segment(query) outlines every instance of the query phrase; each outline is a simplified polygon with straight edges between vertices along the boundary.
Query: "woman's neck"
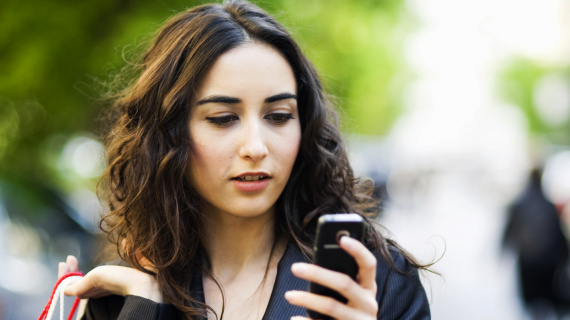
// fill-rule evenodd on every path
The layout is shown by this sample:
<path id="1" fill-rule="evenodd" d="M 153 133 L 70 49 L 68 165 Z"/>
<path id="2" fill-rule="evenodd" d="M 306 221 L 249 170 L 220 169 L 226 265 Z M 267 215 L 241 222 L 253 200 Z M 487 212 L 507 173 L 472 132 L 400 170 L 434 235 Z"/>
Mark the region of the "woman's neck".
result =
<path id="1" fill-rule="evenodd" d="M 220 280 L 226 279 L 230 281 L 245 269 L 265 269 L 267 265 L 275 240 L 275 224 L 274 209 L 272 208 L 263 214 L 255 217 L 237 217 L 233 215 L 213 210 L 209 210 L 208 215 L 210 218 L 208 225 L 207 237 L 205 240 L 205 248 L 209 258 L 213 274 Z"/>

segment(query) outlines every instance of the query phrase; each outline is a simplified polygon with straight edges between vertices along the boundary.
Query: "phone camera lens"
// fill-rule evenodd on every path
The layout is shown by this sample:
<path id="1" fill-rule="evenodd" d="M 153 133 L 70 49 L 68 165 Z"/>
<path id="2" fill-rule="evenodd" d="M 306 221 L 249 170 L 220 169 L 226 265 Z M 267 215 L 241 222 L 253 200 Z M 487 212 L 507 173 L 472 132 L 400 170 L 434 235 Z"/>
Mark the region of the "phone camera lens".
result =
<path id="1" fill-rule="evenodd" d="M 341 231 L 338 231 L 336 235 L 336 239 L 337 243 L 341 244 L 340 243 L 340 241 L 341 237 L 345 236 L 349 236 L 350 238 L 350 233 L 348 231 L 344 230 L 339 230 Z"/>

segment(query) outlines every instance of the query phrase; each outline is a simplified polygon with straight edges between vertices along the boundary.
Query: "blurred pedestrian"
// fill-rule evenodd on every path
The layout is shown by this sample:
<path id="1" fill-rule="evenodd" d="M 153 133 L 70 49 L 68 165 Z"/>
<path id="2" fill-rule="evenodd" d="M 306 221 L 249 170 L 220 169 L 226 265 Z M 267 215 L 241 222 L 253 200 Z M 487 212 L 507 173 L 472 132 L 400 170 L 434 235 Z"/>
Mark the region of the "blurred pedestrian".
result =
<path id="1" fill-rule="evenodd" d="M 522 195 L 510 206 L 508 220 L 504 236 L 504 243 L 506 247 L 515 250 L 518 256 L 518 264 L 520 291 L 524 302 L 535 319 L 550 319 L 555 314 L 559 315 L 567 311 L 570 307 L 570 283 L 568 275 L 569 252 L 568 243 L 563 233 L 559 213 L 555 205 L 546 198 L 541 187 L 541 173 L 540 169 L 533 169 L 529 181 Z"/>

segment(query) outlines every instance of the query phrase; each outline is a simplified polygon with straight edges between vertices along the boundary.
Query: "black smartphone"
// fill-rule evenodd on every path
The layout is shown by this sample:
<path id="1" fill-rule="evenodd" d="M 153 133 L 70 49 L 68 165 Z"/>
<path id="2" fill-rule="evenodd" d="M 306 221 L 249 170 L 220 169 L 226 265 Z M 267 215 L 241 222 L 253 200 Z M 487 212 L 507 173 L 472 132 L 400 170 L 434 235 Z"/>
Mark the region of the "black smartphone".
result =
<path id="1" fill-rule="evenodd" d="M 358 266 L 354 258 L 340 247 L 340 238 L 344 236 L 348 236 L 362 242 L 364 227 L 364 220 L 361 215 L 353 213 L 345 214 L 329 214 L 321 216 L 318 221 L 316 236 L 314 247 L 314 263 L 321 267 L 346 274 L 355 280 L 358 273 Z M 339 293 L 333 290 L 315 283 L 309 282 L 309 292 L 334 298 L 342 303 L 346 303 L 347 299 Z M 329 316 L 307 309 L 308 316 L 314 319 L 321 319 L 326 320 L 333 319 Z"/>

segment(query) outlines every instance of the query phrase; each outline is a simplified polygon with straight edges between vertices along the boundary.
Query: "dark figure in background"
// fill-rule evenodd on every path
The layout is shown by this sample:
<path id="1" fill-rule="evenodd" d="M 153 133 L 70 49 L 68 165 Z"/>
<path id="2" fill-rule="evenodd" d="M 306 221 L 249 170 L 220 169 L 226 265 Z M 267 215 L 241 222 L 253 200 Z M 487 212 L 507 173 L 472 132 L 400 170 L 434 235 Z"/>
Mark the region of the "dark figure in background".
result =
<path id="1" fill-rule="evenodd" d="M 557 209 L 544 195 L 541 188 L 541 170 L 535 169 L 532 173 L 528 184 L 521 197 L 512 204 L 509 210 L 509 216 L 504 236 L 504 245 L 513 249 L 518 253 L 518 263 L 520 286 L 524 302 L 536 319 L 556 319 L 555 312 L 560 316 L 570 309 L 570 280 L 567 273 L 569 254 L 568 243 L 561 230 L 561 223 Z"/>

